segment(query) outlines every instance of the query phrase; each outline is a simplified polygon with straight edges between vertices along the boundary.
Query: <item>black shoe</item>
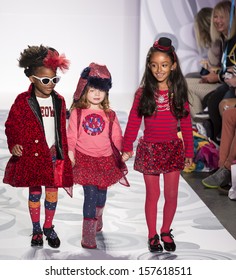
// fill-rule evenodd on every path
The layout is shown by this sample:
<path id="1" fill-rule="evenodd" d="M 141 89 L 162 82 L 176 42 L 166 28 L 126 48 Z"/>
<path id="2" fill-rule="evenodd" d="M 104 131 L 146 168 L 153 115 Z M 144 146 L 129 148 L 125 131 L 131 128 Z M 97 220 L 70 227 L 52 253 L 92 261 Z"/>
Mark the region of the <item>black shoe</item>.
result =
<path id="1" fill-rule="evenodd" d="M 43 245 L 43 234 L 42 232 L 40 233 L 34 233 L 32 234 L 31 245 L 33 247 L 42 247 Z"/>
<path id="2" fill-rule="evenodd" d="M 205 128 L 207 137 L 211 139 L 213 139 L 214 135 L 213 134 L 213 126 L 211 120 L 207 119 L 209 120 L 204 120 L 202 123 L 203 127 Z"/>
<path id="3" fill-rule="evenodd" d="M 44 235 L 46 236 L 46 240 L 48 241 L 48 245 L 53 248 L 58 248 L 60 245 L 60 240 L 57 235 L 53 228 L 55 227 L 53 226 L 50 228 L 43 228 Z M 52 233 L 56 236 L 55 238 L 51 238 Z"/>
<path id="4" fill-rule="evenodd" d="M 228 196 L 230 188 L 231 188 L 231 185 L 225 185 L 227 186 L 222 186 L 218 187 L 219 194 L 223 195 Z"/>
<path id="5" fill-rule="evenodd" d="M 161 252 L 159 253 L 163 252 L 163 248 L 159 241 L 159 237 L 157 233 L 154 237 L 149 239 L 148 242 L 148 247 L 150 252 Z"/>
<path id="6" fill-rule="evenodd" d="M 172 229 L 168 232 L 170 233 L 161 233 L 161 240 L 164 244 L 164 249 L 167 251 L 172 251 L 172 252 L 176 250 L 176 245 L 173 239 L 174 236 L 171 233 Z M 163 239 L 164 236 L 169 236 L 172 240 L 172 242 L 171 243 L 167 242 L 166 243 Z"/>

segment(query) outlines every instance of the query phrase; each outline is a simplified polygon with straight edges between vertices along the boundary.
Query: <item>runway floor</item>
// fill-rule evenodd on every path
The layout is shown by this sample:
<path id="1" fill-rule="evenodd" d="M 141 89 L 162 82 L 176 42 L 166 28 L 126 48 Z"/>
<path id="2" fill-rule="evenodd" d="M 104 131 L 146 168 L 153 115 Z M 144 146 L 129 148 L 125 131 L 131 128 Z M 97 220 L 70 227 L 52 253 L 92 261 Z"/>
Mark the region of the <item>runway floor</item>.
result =
<path id="1" fill-rule="evenodd" d="M 0 260 L 7 260 L 236 260 L 236 241 L 222 225 L 208 208 L 182 177 L 180 181 L 178 207 L 172 227 L 177 249 L 174 253 L 164 252 L 160 254 L 149 252 L 147 246 L 147 230 L 144 213 L 145 190 L 142 175 L 132 169 L 133 160 L 127 163 L 129 170 L 128 179 L 132 187 L 128 188 L 117 183 L 108 190 L 108 198 L 104 213 L 104 227 L 102 232 L 97 234 L 97 240 L 98 248 L 93 250 L 83 249 L 80 244 L 81 238 L 82 213 L 83 195 L 81 186 L 74 186 L 74 197 L 70 198 L 64 190 L 60 189 L 58 206 L 54 221 L 55 228 L 61 240 L 61 245 L 59 249 L 50 248 L 44 239 L 44 246 L 40 249 L 32 248 L 30 244 L 32 229 L 27 207 L 28 190 L 23 188 L 17 189 L 2 183 L 5 165 L 9 157 L 9 153 L 7 149 L 4 123 L 7 115 L 7 111 L 0 111 L 0 238 Z M 163 195 L 159 203 L 158 225 L 159 229 L 162 218 Z M 125 114 L 119 114 L 123 127 L 125 124 Z"/>

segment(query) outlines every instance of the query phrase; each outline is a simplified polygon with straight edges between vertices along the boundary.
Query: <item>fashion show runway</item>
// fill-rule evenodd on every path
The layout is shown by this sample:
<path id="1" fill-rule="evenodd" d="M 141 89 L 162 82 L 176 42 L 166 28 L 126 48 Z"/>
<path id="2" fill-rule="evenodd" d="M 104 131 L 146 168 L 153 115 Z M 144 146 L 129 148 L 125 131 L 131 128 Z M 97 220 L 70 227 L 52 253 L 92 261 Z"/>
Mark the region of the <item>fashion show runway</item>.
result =
<path id="1" fill-rule="evenodd" d="M 0 111 L 0 230 L 0 260 L 7 260 L 236 260 L 236 241 L 222 225 L 181 176 L 180 182 L 178 207 L 172 227 L 177 249 L 174 253 L 165 252 L 158 254 L 149 252 L 147 245 L 147 230 L 144 213 L 145 188 L 141 174 L 133 170 L 133 160 L 128 161 L 129 172 L 128 177 L 131 187 L 127 188 L 119 184 L 112 186 L 108 191 L 108 196 L 104 216 L 104 224 L 103 231 L 97 234 L 97 242 L 98 248 L 93 250 L 83 249 L 80 243 L 81 237 L 83 193 L 81 186 L 75 186 L 73 199 L 69 197 L 63 189 L 59 189 L 59 201 L 54 221 L 55 229 L 61 240 L 61 245 L 59 249 L 51 249 L 44 238 L 44 248 L 38 249 L 30 247 L 31 235 L 32 231 L 30 218 L 28 212 L 28 189 L 12 187 L 2 183 L 5 165 L 10 155 L 7 149 L 4 124 L 8 111 Z M 160 197 L 158 219 L 158 230 L 160 227 L 162 216 L 163 195 Z M 126 113 L 119 113 L 118 117 L 124 130 L 127 117 Z"/>

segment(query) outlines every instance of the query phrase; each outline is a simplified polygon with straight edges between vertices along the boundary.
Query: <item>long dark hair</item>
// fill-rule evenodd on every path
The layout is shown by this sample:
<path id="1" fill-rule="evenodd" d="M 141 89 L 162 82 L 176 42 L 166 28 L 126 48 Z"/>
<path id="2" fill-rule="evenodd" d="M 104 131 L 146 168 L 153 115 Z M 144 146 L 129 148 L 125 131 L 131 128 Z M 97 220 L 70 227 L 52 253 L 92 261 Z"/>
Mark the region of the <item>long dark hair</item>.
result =
<path id="1" fill-rule="evenodd" d="M 184 107 L 185 102 L 189 102 L 188 99 L 188 89 L 187 84 L 180 67 L 178 58 L 174 50 L 171 52 L 165 52 L 170 58 L 173 64 L 176 63 L 176 67 L 171 72 L 167 82 L 168 87 L 169 91 L 169 101 L 172 114 L 178 119 L 187 116 L 189 113 Z M 144 117 L 153 115 L 157 111 L 157 107 L 156 102 L 154 95 L 158 93 L 158 82 L 150 70 L 149 65 L 153 53 L 160 51 L 156 48 L 152 46 L 149 50 L 147 55 L 145 69 L 141 82 L 141 86 L 143 90 L 141 95 L 139 104 L 138 109 L 138 115 Z"/>

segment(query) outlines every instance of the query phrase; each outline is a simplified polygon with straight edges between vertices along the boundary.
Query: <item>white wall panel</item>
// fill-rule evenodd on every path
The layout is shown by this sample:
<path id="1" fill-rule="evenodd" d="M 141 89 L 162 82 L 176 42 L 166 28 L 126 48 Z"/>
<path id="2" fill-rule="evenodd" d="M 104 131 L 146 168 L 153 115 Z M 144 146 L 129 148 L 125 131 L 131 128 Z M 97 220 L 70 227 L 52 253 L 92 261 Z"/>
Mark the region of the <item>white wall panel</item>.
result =
<path id="1" fill-rule="evenodd" d="M 113 86 L 110 92 L 111 105 L 116 110 L 129 110 L 133 99 L 133 95 L 143 73 L 146 53 L 155 39 L 165 34 L 172 38 L 181 62 L 184 73 L 197 70 L 201 57 L 196 46 L 193 29 L 193 17 L 202 6 L 214 6 L 217 0 L 113 0 L 91 0 L 87 1 L 79 0 L 44 0 L 36 1 L 24 0 L 18 1 L 0 0 L 0 24 L 1 44 L 0 59 L 1 63 L 0 72 L 0 94 L 1 98 L 0 109 L 9 109 L 17 94 L 24 91 L 28 88 L 29 82 L 22 69 L 16 65 L 21 51 L 29 45 L 44 44 L 56 48 L 60 53 L 64 53 L 71 61 L 71 68 L 66 74 L 62 74 L 62 79 L 56 88 L 59 93 L 63 94 L 69 107 L 71 103 L 73 94 L 82 69 L 92 61 L 107 65 L 111 72 L 113 79 Z"/>

